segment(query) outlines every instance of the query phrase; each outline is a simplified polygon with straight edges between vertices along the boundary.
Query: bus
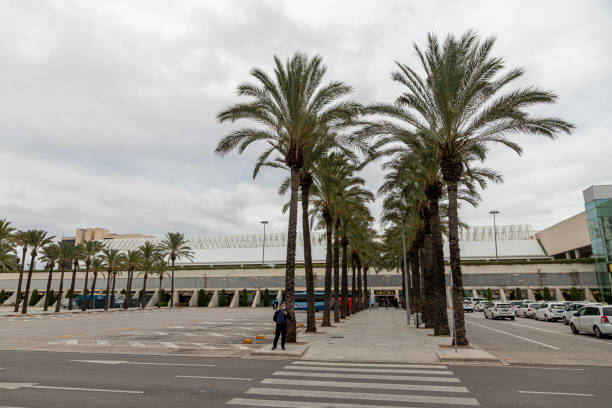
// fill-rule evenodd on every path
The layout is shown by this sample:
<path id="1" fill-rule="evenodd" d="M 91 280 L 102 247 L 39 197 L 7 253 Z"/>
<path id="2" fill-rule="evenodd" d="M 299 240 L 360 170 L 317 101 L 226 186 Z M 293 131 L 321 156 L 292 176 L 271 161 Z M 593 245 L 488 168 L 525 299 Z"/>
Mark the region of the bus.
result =
<path id="1" fill-rule="evenodd" d="M 306 292 L 296 292 L 294 295 L 294 302 L 295 302 L 294 306 L 295 310 L 307 310 L 307 301 Z M 322 311 L 324 308 L 324 292 L 314 292 L 315 304 L 315 311 Z"/>

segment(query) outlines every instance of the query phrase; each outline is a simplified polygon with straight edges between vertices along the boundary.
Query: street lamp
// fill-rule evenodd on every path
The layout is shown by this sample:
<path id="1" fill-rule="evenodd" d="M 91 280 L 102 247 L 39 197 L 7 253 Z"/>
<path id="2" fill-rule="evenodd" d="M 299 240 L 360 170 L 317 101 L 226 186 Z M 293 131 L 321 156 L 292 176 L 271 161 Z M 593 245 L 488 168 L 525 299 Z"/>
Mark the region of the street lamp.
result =
<path id="1" fill-rule="evenodd" d="M 488 213 L 492 215 L 493 215 L 494 227 L 494 231 L 495 251 L 495 259 L 497 262 L 498 258 L 498 251 L 497 240 L 496 221 L 496 214 L 499 214 L 500 212 L 496 210 L 493 210 Z"/>
<path id="2" fill-rule="evenodd" d="M 264 220 L 259 223 L 263 224 L 263 236 L 262 255 L 262 265 L 264 265 L 265 261 L 265 246 L 266 230 L 266 226 L 268 223 L 268 221 Z"/>

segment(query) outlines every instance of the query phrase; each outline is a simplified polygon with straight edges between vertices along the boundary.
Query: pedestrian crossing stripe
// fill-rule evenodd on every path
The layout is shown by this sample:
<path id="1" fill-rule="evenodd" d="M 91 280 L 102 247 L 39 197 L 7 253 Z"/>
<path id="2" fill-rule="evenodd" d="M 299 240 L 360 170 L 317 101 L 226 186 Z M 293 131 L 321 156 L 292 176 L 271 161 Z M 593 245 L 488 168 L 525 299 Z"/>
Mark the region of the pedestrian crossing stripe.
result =
<path id="1" fill-rule="evenodd" d="M 447 366 L 435 364 L 401 364 L 379 363 L 355 363 L 335 362 L 313 361 L 294 361 L 293 364 L 300 365 L 325 366 L 336 366 L 359 367 L 388 368 L 423 368 L 442 369 L 446 369 Z"/>
<path id="2" fill-rule="evenodd" d="M 411 369 L 372 368 L 359 368 L 359 372 L 370 373 L 386 373 L 409 374 L 419 374 L 442 375 L 453 375 L 452 371 L 442 370 Z M 284 367 L 285 370 L 297 370 L 320 371 L 352 372 L 356 370 L 355 368 L 343 367 L 318 367 L 304 366 L 293 365 Z"/>
<path id="3" fill-rule="evenodd" d="M 283 379 L 273 379 L 265 379 L 260 383 L 267 384 L 298 386 L 317 386 L 324 387 L 347 388 L 353 388 L 366 389 L 370 388 L 384 390 L 400 390 L 421 391 L 444 392 L 467 393 L 469 392 L 467 388 L 462 386 L 442 386 L 434 385 L 412 384 L 402 384 L 355 382 L 343 382 L 327 381 L 305 380 Z"/>
<path id="4" fill-rule="evenodd" d="M 266 400 L 242 398 L 234 398 L 226 403 L 234 406 L 235 405 L 269 407 L 303 408 L 406 408 L 405 406 L 385 405 L 386 406 L 368 404 L 366 405 L 349 403 L 351 404 L 343 403 L 319 402 L 314 402 L 279 400 Z"/>
<path id="5" fill-rule="evenodd" d="M 461 383 L 460 379 L 453 377 L 414 376 L 388 375 L 364 374 L 342 373 L 342 378 L 353 379 L 373 379 L 399 381 L 411 381 L 430 382 Z M 302 377 L 325 378 L 338 378 L 339 374 L 335 373 L 306 372 L 296 371 L 276 371 L 272 375 L 283 376 Z"/>

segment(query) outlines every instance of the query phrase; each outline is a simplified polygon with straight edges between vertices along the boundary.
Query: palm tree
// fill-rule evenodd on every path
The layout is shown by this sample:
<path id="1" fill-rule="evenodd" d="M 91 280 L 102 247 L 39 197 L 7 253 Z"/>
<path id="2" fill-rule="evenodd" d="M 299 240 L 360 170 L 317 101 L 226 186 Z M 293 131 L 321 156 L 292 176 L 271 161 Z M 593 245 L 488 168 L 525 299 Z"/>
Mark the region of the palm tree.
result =
<path id="1" fill-rule="evenodd" d="M 85 241 L 82 247 L 82 260 L 84 260 L 86 268 L 85 274 L 83 294 L 83 300 L 81 308 L 83 312 L 86 310 L 88 305 L 87 298 L 88 279 L 90 267 L 93 259 L 95 259 L 96 255 L 104 249 L 104 245 L 99 241 L 95 241 L 91 240 L 89 241 Z M 93 299 L 93 288 L 89 298 Z"/>
<path id="2" fill-rule="evenodd" d="M 11 226 L 12 222 L 5 220 L 7 219 L 0 219 L 0 245 L 9 243 L 11 240 L 13 231 L 15 231 L 15 229 Z"/>
<path id="3" fill-rule="evenodd" d="M 102 269 L 104 264 L 103 260 L 100 256 L 96 256 L 91 259 L 91 268 L 93 272 L 93 280 L 90 293 L 91 293 L 89 304 L 89 309 L 95 309 L 95 298 L 94 300 L 98 272 Z"/>
<path id="4" fill-rule="evenodd" d="M 295 265 L 298 190 L 300 183 L 300 176 L 304 163 L 305 150 L 315 145 L 322 133 L 321 129 L 334 127 L 351 120 L 359 110 L 359 104 L 338 100 L 352 91 L 349 86 L 337 81 L 321 85 L 326 70 L 319 55 L 309 59 L 305 54 L 298 52 L 284 64 L 275 56 L 274 79 L 260 69 L 252 69 L 251 74 L 259 84 L 243 83 L 238 88 L 238 95 L 251 98 L 250 102 L 237 104 L 219 113 L 217 119 L 221 122 L 234 122 L 240 119 L 250 119 L 259 125 L 234 131 L 222 139 L 217 146 L 216 154 L 224 155 L 237 148 L 240 154 L 253 142 L 262 142 L 268 144 L 258 162 L 265 162 L 272 153 L 277 153 L 290 171 L 290 195 L 285 284 L 285 300 L 290 313 L 294 312 Z M 288 328 L 287 341 L 296 342 L 296 331 L 295 320 L 291 320 Z M 256 166 L 255 175 L 260 168 Z"/>
<path id="5" fill-rule="evenodd" d="M 57 262 L 59 254 L 59 249 L 58 244 L 49 244 L 42 249 L 42 255 L 39 259 L 45 263 L 48 270 L 49 268 L 49 272 L 45 295 L 44 309 L 45 313 L 48 309 L 49 303 L 49 296 L 51 288 L 53 271 Z"/>
<path id="6" fill-rule="evenodd" d="M 557 96 L 552 92 L 532 87 L 504 92 L 509 84 L 523 75 L 524 70 L 519 68 L 504 72 L 504 60 L 490 55 L 496 39 L 491 38 L 481 41 L 474 32 L 469 31 L 459 38 L 449 34 L 441 45 L 435 34 L 428 35 L 426 48 L 422 50 L 414 45 L 426 77 L 423 77 L 406 65 L 398 63 L 398 71 L 391 75 L 393 79 L 406 87 L 403 94 L 397 99 L 395 105 L 376 105 L 373 110 L 409 124 L 424 140 L 427 145 L 434 146 L 442 177 L 448 196 L 448 227 L 451 271 L 454 288 L 453 297 L 457 333 L 456 344 L 467 345 L 462 303 L 463 290 L 458 233 L 458 185 L 465 170 L 467 156 L 479 157 L 489 144 L 502 144 L 521 154 L 521 147 L 509 139 L 509 134 L 524 133 L 544 136 L 553 139 L 560 133 L 571 134 L 575 126 L 555 117 L 532 116 L 525 109 L 537 104 L 550 104 L 556 102 Z"/>
<path id="7" fill-rule="evenodd" d="M 28 233 L 28 238 L 27 242 L 29 247 L 30 247 L 31 259 L 26 285 L 24 296 L 24 301 L 22 309 L 22 314 L 26 314 L 27 312 L 29 297 L 30 285 L 36 257 L 40 248 L 52 243 L 53 236 L 48 236 L 46 231 L 40 230 L 29 230 Z"/>
<path id="8" fill-rule="evenodd" d="M 115 279 L 117 271 L 121 264 L 122 260 L 122 255 L 119 250 L 106 248 L 102 250 L 102 258 L 104 262 L 104 267 L 106 268 L 107 272 L 106 293 L 105 300 L 104 310 L 108 310 L 110 306 L 112 309 L 114 302 L 114 295 Z M 110 289 L 111 275 L 113 280 L 113 286 L 112 295 Z"/>
<path id="9" fill-rule="evenodd" d="M 60 283 L 55 307 L 55 311 L 56 313 L 60 311 L 61 304 L 63 293 L 63 288 L 64 276 L 67 264 L 71 264 L 77 254 L 74 244 L 66 241 L 59 241 L 57 245 L 58 249 L 58 262 L 61 267 Z"/>
<path id="10" fill-rule="evenodd" d="M 150 242 L 151 241 L 146 241 L 139 249 L 141 255 L 141 259 L 143 274 L 143 282 L 142 295 L 139 299 L 140 308 L 144 309 L 146 305 L 146 290 L 148 274 L 152 273 L 154 265 L 156 260 L 159 256 L 159 248 L 155 245 Z"/>
<path id="11" fill-rule="evenodd" d="M 165 239 L 161 242 L 159 247 L 164 256 L 168 258 L 171 264 L 172 272 L 171 277 L 170 308 L 173 308 L 174 294 L 174 285 L 175 263 L 176 260 L 185 259 L 193 260 L 193 252 L 183 234 L 178 232 L 172 233 L 170 232 L 166 234 Z"/>
<path id="12" fill-rule="evenodd" d="M 22 293 L 21 291 L 23 278 L 25 259 L 27 251 L 28 231 L 19 230 L 12 235 L 12 240 L 14 244 L 21 247 L 22 251 L 21 261 L 20 266 L 20 273 L 18 282 L 17 291 L 14 308 L 14 312 L 19 312 L 19 304 L 21 299 Z"/>
<path id="13" fill-rule="evenodd" d="M 73 309 L 74 298 L 76 279 L 76 274 L 79 267 L 79 261 L 83 256 L 84 248 L 84 244 L 79 244 L 81 245 L 75 246 L 73 259 L 72 260 L 72 274 L 70 291 L 70 295 L 68 303 L 68 309 L 71 310 Z"/>
<path id="14" fill-rule="evenodd" d="M 123 306 L 124 310 L 128 310 L 131 301 L 132 285 L 133 277 L 135 269 L 142 266 L 142 254 L 140 250 L 128 250 L 126 255 L 124 259 L 125 266 L 128 277 L 127 276 L 126 298 Z"/>
<path id="15" fill-rule="evenodd" d="M 163 300 L 161 296 L 162 296 L 162 284 L 164 276 L 167 275 L 167 268 L 168 266 L 166 262 L 163 257 L 159 257 L 154 261 L 153 268 L 153 273 L 159 275 L 158 301 L 157 305 L 159 309 L 160 308 Z"/>

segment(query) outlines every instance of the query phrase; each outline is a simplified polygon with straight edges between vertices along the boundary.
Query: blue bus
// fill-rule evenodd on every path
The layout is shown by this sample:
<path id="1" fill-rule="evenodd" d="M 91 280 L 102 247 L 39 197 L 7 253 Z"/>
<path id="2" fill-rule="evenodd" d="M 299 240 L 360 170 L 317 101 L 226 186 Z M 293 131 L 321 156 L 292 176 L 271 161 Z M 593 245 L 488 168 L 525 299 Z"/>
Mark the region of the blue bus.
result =
<path id="1" fill-rule="evenodd" d="M 295 310 L 307 310 L 307 301 L 306 292 L 296 292 L 294 295 L 294 304 Z M 322 311 L 324 307 L 324 292 L 314 292 L 315 302 L 315 311 Z"/>

